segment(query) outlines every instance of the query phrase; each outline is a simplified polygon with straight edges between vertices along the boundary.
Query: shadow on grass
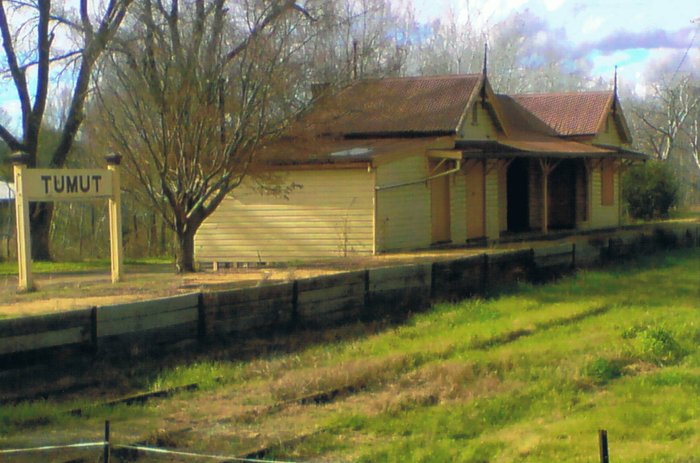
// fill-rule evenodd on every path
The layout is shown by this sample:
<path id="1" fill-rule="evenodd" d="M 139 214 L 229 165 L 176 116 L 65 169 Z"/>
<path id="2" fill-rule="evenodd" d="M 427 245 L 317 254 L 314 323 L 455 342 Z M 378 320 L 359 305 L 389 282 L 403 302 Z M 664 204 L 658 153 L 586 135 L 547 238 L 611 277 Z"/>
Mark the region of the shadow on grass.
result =
<path id="1" fill-rule="evenodd" d="M 317 346 L 352 341 L 383 333 L 405 324 L 417 312 L 407 312 L 387 317 L 320 329 L 280 330 L 246 338 L 230 337 L 198 343 L 194 341 L 183 342 L 162 350 L 143 351 L 136 348 L 126 349 L 124 356 L 108 352 L 96 354 L 86 352 L 76 357 L 74 351 L 55 354 L 48 366 L 19 368 L 13 372 L 1 372 L 0 401 L 12 397 L 16 399 L 31 399 L 44 398 L 66 400 L 76 395 L 100 398 L 130 394 L 150 389 L 165 371 L 211 361 L 235 364 L 257 359 L 270 359 L 299 352 Z M 555 303 L 562 300 L 572 302 L 589 300 L 592 296 L 604 298 L 606 307 L 610 304 L 622 304 L 642 301 L 648 305 L 662 304 L 663 295 L 673 294 L 677 297 L 693 297 L 688 281 L 700 275 L 700 264 L 697 274 L 676 275 L 670 268 L 689 259 L 700 259 L 700 250 L 682 250 L 637 259 L 612 266 L 603 271 L 585 271 L 576 276 L 565 278 L 546 286 L 520 285 L 517 289 L 509 288 L 503 292 L 490 294 L 490 299 L 508 295 L 523 295 L 541 304 Z M 469 303 L 467 310 L 480 310 L 481 303 Z M 648 291 L 655 292 L 655 298 L 649 297 Z M 443 309 L 438 305 L 434 310 L 439 313 Z M 621 275 L 635 277 L 621 280 Z"/>

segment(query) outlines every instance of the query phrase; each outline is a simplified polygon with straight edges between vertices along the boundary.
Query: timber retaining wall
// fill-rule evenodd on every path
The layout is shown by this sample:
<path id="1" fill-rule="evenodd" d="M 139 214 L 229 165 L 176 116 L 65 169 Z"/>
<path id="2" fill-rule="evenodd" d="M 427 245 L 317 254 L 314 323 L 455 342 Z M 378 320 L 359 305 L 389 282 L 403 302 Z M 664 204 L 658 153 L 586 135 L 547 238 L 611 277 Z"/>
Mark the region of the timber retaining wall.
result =
<path id="1" fill-rule="evenodd" d="M 495 292 L 518 281 L 540 281 L 578 267 L 589 267 L 663 249 L 700 246 L 700 224 L 669 224 L 643 231 L 621 231 L 604 238 L 582 238 L 571 244 L 556 244 L 522 250 L 490 253 L 428 263 L 379 268 L 301 279 L 291 282 L 225 291 L 188 294 L 154 300 L 72 311 L 59 314 L 0 320 L 0 370 L 14 369 L 19 365 L 50 363 L 56 354 L 85 356 L 107 351 L 112 355 L 125 355 L 162 348 L 186 341 L 199 341 L 262 336 L 272 332 L 288 332 L 297 328 L 320 327 L 352 321 L 398 316 L 426 309 L 436 301 L 452 301 Z"/>

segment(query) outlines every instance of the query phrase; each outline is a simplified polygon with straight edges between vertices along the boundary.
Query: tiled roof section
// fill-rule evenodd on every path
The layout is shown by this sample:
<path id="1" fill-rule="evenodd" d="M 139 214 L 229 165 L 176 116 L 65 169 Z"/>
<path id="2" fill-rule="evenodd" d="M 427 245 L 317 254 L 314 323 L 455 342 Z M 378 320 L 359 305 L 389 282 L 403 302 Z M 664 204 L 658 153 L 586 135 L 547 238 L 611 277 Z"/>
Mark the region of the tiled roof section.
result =
<path id="1" fill-rule="evenodd" d="M 613 96 L 613 92 L 579 92 L 573 93 L 529 94 L 514 95 L 512 98 L 554 130 L 559 136 L 587 136 L 597 134 L 600 127 L 609 110 Z"/>
<path id="2" fill-rule="evenodd" d="M 510 137 L 515 138 L 540 138 L 544 136 L 556 137 L 558 135 L 555 130 L 536 117 L 511 96 L 500 94 L 496 96 L 501 112 L 503 123 L 507 129 Z"/>
<path id="3" fill-rule="evenodd" d="M 317 134 L 334 134 L 348 136 L 358 136 L 449 133 L 455 132 L 469 101 L 481 82 L 481 74 L 466 75 L 374 79 L 355 82 L 335 95 L 319 101 L 316 107 L 303 122 L 306 128 Z"/>

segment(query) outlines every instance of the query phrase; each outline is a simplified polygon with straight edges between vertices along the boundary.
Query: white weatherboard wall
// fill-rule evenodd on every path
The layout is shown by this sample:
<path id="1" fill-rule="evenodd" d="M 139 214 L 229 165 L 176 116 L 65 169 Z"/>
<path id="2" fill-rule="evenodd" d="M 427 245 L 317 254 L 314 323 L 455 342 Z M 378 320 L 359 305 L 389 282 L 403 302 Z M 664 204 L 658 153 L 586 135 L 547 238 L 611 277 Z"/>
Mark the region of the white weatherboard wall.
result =
<path id="1" fill-rule="evenodd" d="M 430 247 L 431 242 L 431 226 L 430 189 L 427 181 L 413 184 L 377 191 L 377 252 L 424 248 Z M 407 157 L 376 168 L 376 186 L 384 186 L 424 179 L 428 176 L 428 165 L 427 160 L 423 155 Z"/>
<path id="2" fill-rule="evenodd" d="M 195 238 L 195 253 L 197 262 L 284 262 L 298 260 L 318 259 L 358 255 L 371 255 L 373 250 L 373 174 L 364 166 L 356 169 L 322 168 L 311 170 L 292 170 L 285 173 L 285 182 L 298 184 L 302 187 L 294 190 L 286 198 L 260 194 L 245 185 L 236 189 L 233 196 L 226 199 L 202 225 Z"/>

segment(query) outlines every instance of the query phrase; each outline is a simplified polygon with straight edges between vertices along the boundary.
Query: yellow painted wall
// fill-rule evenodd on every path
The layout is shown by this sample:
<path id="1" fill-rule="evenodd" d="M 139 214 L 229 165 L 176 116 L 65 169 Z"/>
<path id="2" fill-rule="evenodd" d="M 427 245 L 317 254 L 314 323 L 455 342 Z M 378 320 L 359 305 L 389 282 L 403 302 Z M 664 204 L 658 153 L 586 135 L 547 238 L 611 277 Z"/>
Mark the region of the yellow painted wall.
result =
<path id="1" fill-rule="evenodd" d="M 507 168 L 505 167 L 505 163 L 501 163 L 498 167 L 498 188 L 499 220 L 499 231 L 503 231 L 507 230 L 507 215 L 508 211 L 507 206 L 508 206 L 507 195 Z"/>
<path id="2" fill-rule="evenodd" d="M 450 180 L 451 218 L 451 232 L 452 242 L 456 244 L 462 244 L 467 240 L 466 219 L 466 179 L 462 171 L 460 173 L 452 176 Z"/>
<path id="3" fill-rule="evenodd" d="M 488 240 L 498 240 L 500 236 L 500 225 L 499 184 L 499 162 L 496 160 L 487 160 L 486 190 L 485 196 L 486 212 L 486 235 Z"/>
<path id="4" fill-rule="evenodd" d="M 590 207 L 591 216 L 588 222 L 580 225 L 582 228 L 595 229 L 602 228 L 615 227 L 620 225 L 619 192 L 619 170 L 616 170 L 614 177 L 614 204 L 605 207 L 601 203 L 601 167 L 597 165 L 591 170 L 590 181 L 590 198 L 591 202 Z"/>
<path id="5" fill-rule="evenodd" d="M 609 114 L 606 123 L 600 133 L 595 136 L 592 143 L 605 145 L 612 146 L 622 146 L 623 144 L 618 127 L 614 120 L 612 114 Z"/>
<path id="6" fill-rule="evenodd" d="M 496 140 L 498 135 L 498 130 L 496 126 L 493 122 L 492 118 L 488 111 L 482 107 L 480 100 L 473 103 L 473 108 L 469 108 L 465 114 L 462 126 L 458 132 L 460 138 L 470 140 Z M 472 110 L 475 106 L 476 111 Z"/>
<path id="7" fill-rule="evenodd" d="M 468 161 L 463 165 L 465 196 L 465 219 L 466 235 L 467 239 L 481 239 L 485 237 L 485 218 L 484 184 L 485 180 L 484 177 L 485 163 L 479 160 L 477 161 Z"/>
<path id="8" fill-rule="evenodd" d="M 369 173 L 366 168 L 354 169 L 296 170 L 285 173 L 287 181 L 302 185 L 301 189 L 292 190 L 288 199 L 258 194 L 248 186 L 242 186 L 234 191 L 234 197 L 228 197 L 202 225 L 195 238 L 195 253 L 197 262 L 282 262 L 294 260 L 318 259 L 350 255 L 371 255 L 373 250 L 373 173 Z"/>
<path id="9" fill-rule="evenodd" d="M 431 244 L 431 218 L 430 189 L 427 181 L 421 183 L 377 191 L 377 214 L 376 227 L 378 252 L 409 249 L 426 248 Z M 381 165 L 376 168 L 376 186 L 383 186 L 418 180 L 428 177 L 428 160 L 423 156 L 410 156 L 388 164 Z"/>

